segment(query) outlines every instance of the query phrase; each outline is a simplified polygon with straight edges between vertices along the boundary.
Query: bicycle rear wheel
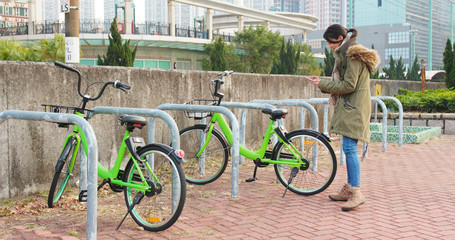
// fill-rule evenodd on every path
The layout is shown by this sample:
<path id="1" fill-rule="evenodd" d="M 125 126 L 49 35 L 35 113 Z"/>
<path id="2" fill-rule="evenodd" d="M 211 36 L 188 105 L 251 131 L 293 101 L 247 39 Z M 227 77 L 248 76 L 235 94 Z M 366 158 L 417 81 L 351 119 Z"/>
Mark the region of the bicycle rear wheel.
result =
<path id="1" fill-rule="evenodd" d="M 202 185 L 210 183 L 218 179 L 224 172 L 227 166 L 229 157 L 229 148 L 228 144 L 219 131 L 214 128 L 211 136 L 207 136 L 206 131 L 207 125 L 196 125 L 184 129 L 180 131 L 180 141 L 181 145 L 180 147 L 185 153 L 185 161 L 182 165 L 187 182 L 194 184 Z M 207 137 L 211 137 L 204 151 L 200 157 L 196 156 Z"/>
<path id="2" fill-rule="evenodd" d="M 55 167 L 55 171 L 54 175 L 49 192 L 48 199 L 48 207 L 51 208 L 55 207 L 55 203 L 60 199 L 63 194 L 64 190 L 68 183 L 69 179 L 72 175 L 72 172 L 77 154 L 77 141 L 75 137 L 71 137 L 67 142 L 63 149 Z"/>
<path id="3" fill-rule="evenodd" d="M 145 192 L 145 196 L 132 209 L 131 214 L 136 223 L 141 226 L 146 230 L 155 232 L 165 230 L 174 224 L 182 212 L 186 195 L 186 188 L 184 174 L 177 159 L 172 153 L 172 149 L 158 144 L 151 144 L 145 146 L 139 150 L 138 154 L 141 159 L 146 159 L 149 163 L 158 181 L 155 180 L 143 162 L 138 162 L 139 168 L 136 167 L 132 159 L 128 163 L 125 169 L 124 181 L 128 183 L 142 183 L 139 173 L 140 171 L 146 179 L 149 185 L 155 186 L 155 190 Z M 133 187 L 125 187 L 124 194 L 128 210 L 133 203 L 135 197 L 142 194 Z"/>
<path id="4" fill-rule="evenodd" d="M 324 191 L 332 182 L 336 174 L 337 166 L 335 153 L 327 140 L 320 133 L 304 130 L 296 130 L 289 133 L 287 136 L 291 143 L 300 153 L 303 157 L 302 161 L 306 162 L 307 166 L 304 168 L 300 168 L 296 175 L 289 186 L 289 190 L 300 195 L 313 195 Z M 283 164 L 275 164 L 274 166 L 276 175 L 281 183 L 286 187 L 288 187 L 288 182 L 290 178 L 292 169 L 289 165 Z M 281 142 L 278 142 L 274 149 L 273 155 L 273 159 L 293 159 L 288 148 Z"/>

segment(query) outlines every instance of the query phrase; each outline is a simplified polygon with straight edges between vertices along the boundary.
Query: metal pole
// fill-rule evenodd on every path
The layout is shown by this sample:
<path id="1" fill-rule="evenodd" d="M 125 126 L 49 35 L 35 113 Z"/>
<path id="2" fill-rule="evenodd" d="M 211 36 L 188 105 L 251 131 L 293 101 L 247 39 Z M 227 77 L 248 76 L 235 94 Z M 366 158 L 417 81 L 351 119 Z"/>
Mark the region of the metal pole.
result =
<path id="1" fill-rule="evenodd" d="M 341 25 L 345 27 L 346 27 L 346 15 L 347 17 L 346 11 L 347 7 L 346 4 L 346 0 L 341 0 Z"/>
<path id="2" fill-rule="evenodd" d="M 98 149 L 95 133 L 89 123 L 83 118 L 74 114 L 39 112 L 27 111 L 7 110 L 0 113 L 0 124 L 7 119 L 19 119 L 30 120 L 53 121 L 73 123 L 80 127 L 86 137 L 87 142 L 88 168 L 88 178 L 87 201 L 87 239 L 92 240 L 96 239 L 97 221 L 96 217 L 97 215 L 97 177 Z"/>
<path id="3" fill-rule="evenodd" d="M 432 12 L 433 0 L 429 0 L 429 25 L 428 42 L 428 70 L 432 71 Z"/>
<path id="4" fill-rule="evenodd" d="M 239 165 L 239 124 L 234 114 L 230 111 L 224 107 L 217 106 L 199 105 L 172 104 L 171 104 L 161 104 L 155 108 L 162 110 L 171 110 L 190 111 L 194 111 L 198 112 L 202 111 L 207 112 L 217 112 L 222 114 L 226 116 L 230 121 L 232 128 L 232 165 L 231 188 L 231 198 L 238 198 L 239 193 L 238 189 Z"/>
<path id="5" fill-rule="evenodd" d="M 451 12 L 450 16 L 451 14 L 450 27 L 450 37 L 452 45 L 453 43 L 453 4 L 454 4 L 451 0 L 450 5 L 451 3 Z"/>
<path id="6" fill-rule="evenodd" d="M 79 0 L 70 0 L 70 12 L 65 13 L 65 63 L 79 63 L 80 61 L 79 50 L 80 52 L 79 33 Z"/>
<path id="7" fill-rule="evenodd" d="M 351 0 L 349 0 L 349 28 L 352 28 L 353 26 L 353 11 L 352 7 L 353 1 Z"/>

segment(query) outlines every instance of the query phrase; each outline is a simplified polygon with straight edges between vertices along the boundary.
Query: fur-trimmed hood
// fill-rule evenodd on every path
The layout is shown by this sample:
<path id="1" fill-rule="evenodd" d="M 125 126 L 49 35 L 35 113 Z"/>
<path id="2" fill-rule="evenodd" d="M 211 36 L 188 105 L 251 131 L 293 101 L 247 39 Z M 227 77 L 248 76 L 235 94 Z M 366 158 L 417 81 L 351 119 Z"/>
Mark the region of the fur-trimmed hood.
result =
<path id="1" fill-rule="evenodd" d="M 365 63 L 370 73 L 373 73 L 377 67 L 380 63 L 380 58 L 376 51 L 373 49 L 369 49 L 361 45 L 357 44 L 358 45 L 354 45 L 350 46 L 347 52 L 347 56 L 352 59 L 360 61 Z"/>

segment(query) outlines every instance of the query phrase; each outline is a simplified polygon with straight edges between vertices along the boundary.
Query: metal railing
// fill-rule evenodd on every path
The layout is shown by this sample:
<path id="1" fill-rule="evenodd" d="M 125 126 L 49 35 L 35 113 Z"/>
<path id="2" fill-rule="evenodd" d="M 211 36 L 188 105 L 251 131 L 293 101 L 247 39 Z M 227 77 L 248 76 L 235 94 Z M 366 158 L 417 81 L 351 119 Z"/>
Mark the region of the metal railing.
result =
<path id="1" fill-rule="evenodd" d="M 0 28 L 0 36 L 28 35 L 28 34 L 65 34 L 65 22 L 54 22 L 46 21 L 44 22 L 37 22 L 33 23 L 34 29 L 29 33 L 29 24 L 27 23 L 21 26 L 7 27 Z M 154 22 L 147 21 L 143 22 L 131 23 L 132 27 L 132 34 L 139 35 L 157 35 L 170 36 L 170 25 L 166 23 Z M 79 23 L 79 33 L 102 33 L 109 34 L 112 20 L 106 20 L 102 21 L 96 20 L 86 20 L 82 19 Z M 194 38 L 209 39 L 209 30 L 202 31 L 201 29 L 196 27 L 175 25 L 175 36 L 178 37 Z M 219 37 L 223 37 L 226 42 L 231 42 L 235 36 L 217 32 L 213 32 L 213 38 Z M 125 27 L 123 23 L 118 21 L 119 31 L 123 35 Z"/>

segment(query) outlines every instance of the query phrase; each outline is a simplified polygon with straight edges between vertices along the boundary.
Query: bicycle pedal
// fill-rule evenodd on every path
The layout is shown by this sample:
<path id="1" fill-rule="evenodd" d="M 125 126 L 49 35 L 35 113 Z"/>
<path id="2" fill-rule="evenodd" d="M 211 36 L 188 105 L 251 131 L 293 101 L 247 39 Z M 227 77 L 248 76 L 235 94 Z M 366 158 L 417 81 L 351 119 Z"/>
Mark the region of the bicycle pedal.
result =
<path id="1" fill-rule="evenodd" d="M 79 194 L 79 198 L 78 196 L 79 202 L 87 202 L 87 190 L 82 190 Z"/>
<path id="2" fill-rule="evenodd" d="M 247 182 L 252 182 L 257 180 L 257 178 L 253 177 L 248 179 L 244 180 Z"/>

